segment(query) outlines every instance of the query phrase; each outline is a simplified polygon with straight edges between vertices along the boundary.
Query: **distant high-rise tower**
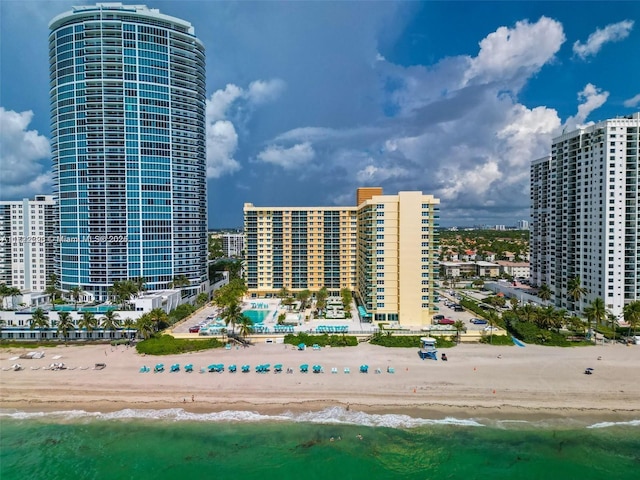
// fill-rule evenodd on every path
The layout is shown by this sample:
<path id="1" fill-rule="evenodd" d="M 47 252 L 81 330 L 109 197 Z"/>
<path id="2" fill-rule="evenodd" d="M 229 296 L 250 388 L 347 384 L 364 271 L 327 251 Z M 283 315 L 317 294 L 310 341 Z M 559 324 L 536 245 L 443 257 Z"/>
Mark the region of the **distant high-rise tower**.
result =
<path id="1" fill-rule="evenodd" d="M 55 235 L 54 202 L 53 196 L 45 195 L 38 195 L 32 200 L 26 199 L 18 201 L 0 201 L 0 282 L 23 291 L 42 292 L 46 289 L 48 278 L 54 271 L 55 248 L 58 244 Z"/>
<path id="2" fill-rule="evenodd" d="M 125 6 L 116 2 L 78 7 L 54 18 L 49 25 L 51 124 L 54 188 L 59 210 L 59 234 L 62 240 L 59 251 L 59 278 L 63 290 L 78 286 L 103 300 L 115 281 L 144 277 L 148 289 L 167 288 L 176 277 L 186 277 L 194 291 L 206 282 L 207 249 L 205 119 L 205 57 L 203 45 L 195 36 L 193 27 L 187 22 L 139 5 Z"/>
<path id="3" fill-rule="evenodd" d="M 640 112 L 631 116 L 607 120 L 563 134 L 553 140 L 551 155 L 533 162 L 531 168 L 531 200 L 532 210 L 531 249 L 531 279 L 537 285 L 545 283 L 552 289 L 555 305 L 579 312 L 596 298 L 603 298 L 606 310 L 619 317 L 625 304 L 640 299 L 640 205 L 639 160 Z M 576 276 L 580 276 L 581 284 L 589 293 L 575 302 L 568 291 L 568 282 Z"/>

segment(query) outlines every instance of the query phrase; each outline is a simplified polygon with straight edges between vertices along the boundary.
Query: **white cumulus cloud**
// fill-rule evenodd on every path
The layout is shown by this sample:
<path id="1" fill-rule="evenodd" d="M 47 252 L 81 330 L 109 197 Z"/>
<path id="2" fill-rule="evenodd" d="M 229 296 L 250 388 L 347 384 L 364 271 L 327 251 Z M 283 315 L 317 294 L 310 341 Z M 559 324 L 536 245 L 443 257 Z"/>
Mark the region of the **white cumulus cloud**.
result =
<path id="1" fill-rule="evenodd" d="M 477 57 L 471 59 L 469 67 L 465 75 L 465 83 L 475 80 L 484 82 L 505 80 L 520 77 L 528 78 L 554 57 L 565 40 L 562 23 L 544 16 L 534 23 L 525 20 L 517 22 L 513 28 L 503 26 L 483 39 L 480 43 L 480 50 Z"/>
<path id="2" fill-rule="evenodd" d="M 291 169 L 303 166 L 312 160 L 315 156 L 315 151 L 309 142 L 297 144 L 289 148 L 287 148 L 276 145 L 269 146 L 258 154 L 257 157 L 260 161 L 277 165 L 285 169 Z"/>
<path id="3" fill-rule="evenodd" d="M 239 142 L 239 136 L 234 121 L 242 123 L 247 121 L 248 117 L 256 106 L 275 100 L 285 88 L 285 83 L 279 79 L 266 80 L 268 81 L 258 80 L 250 83 L 248 88 L 244 89 L 234 84 L 227 84 L 224 89 L 217 90 L 206 101 L 207 168 L 207 178 L 219 178 L 227 174 L 231 174 L 241 169 L 241 163 L 234 158 Z"/>
<path id="4" fill-rule="evenodd" d="M 605 43 L 621 41 L 629 35 L 634 25 L 634 20 L 625 20 L 620 22 L 608 25 L 601 29 L 599 28 L 589 36 L 585 44 L 578 41 L 573 44 L 573 52 L 582 59 L 592 56 L 597 54 Z"/>
<path id="5" fill-rule="evenodd" d="M 573 130 L 578 126 L 584 124 L 590 113 L 604 104 L 609 96 L 609 92 L 603 91 L 589 82 L 582 91 L 578 93 L 578 100 L 581 102 L 578 106 L 578 111 L 576 115 L 568 118 L 564 125 L 567 130 Z"/>
<path id="6" fill-rule="evenodd" d="M 51 174 L 41 161 L 50 159 L 50 147 L 48 139 L 36 131 L 28 129 L 33 117 L 33 111 L 17 112 L 0 107 L 0 162 L 2 166 L 2 174 L 0 178 L 0 192 L 3 198 L 7 199 L 31 196 L 49 192 L 51 184 Z"/>
<path id="7" fill-rule="evenodd" d="M 623 105 L 626 107 L 631 108 L 635 107 L 640 104 L 640 93 L 633 97 L 628 99 L 623 102 Z"/>

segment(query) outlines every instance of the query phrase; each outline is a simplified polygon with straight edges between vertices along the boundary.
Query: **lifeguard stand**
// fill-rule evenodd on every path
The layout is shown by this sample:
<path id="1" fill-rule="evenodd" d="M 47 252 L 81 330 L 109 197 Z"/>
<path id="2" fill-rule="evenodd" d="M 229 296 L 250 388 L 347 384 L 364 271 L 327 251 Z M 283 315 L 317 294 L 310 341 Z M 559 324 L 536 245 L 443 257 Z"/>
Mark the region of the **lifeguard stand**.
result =
<path id="1" fill-rule="evenodd" d="M 436 340 L 435 338 L 427 337 L 421 337 L 420 340 L 421 344 L 421 348 L 418 353 L 421 359 L 431 359 L 437 361 L 437 357 Z"/>

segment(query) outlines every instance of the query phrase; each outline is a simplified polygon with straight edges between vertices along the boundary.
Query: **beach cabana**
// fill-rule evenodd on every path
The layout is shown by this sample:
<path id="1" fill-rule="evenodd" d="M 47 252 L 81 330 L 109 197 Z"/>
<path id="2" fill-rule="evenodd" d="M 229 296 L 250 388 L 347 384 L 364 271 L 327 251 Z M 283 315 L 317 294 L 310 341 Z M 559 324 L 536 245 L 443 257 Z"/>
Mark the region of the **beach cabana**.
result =
<path id="1" fill-rule="evenodd" d="M 235 364 L 231 364 L 230 366 L 229 364 L 228 371 L 231 373 L 235 373 L 237 370 L 237 368 Z"/>
<path id="2" fill-rule="evenodd" d="M 281 373 L 283 368 L 282 364 L 278 364 L 274 365 L 274 373 Z"/>
<path id="3" fill-rule="evenodd" d="M 369 369 L 368 365 L 361 365 L 360 368 L 360 373 L 368 373 L 368 367 Z"/>
<path id="4" fill-rule="evenodd" d="M 306 349 L 306 345 L 303 343 L 299 343 L 297 347 L 299 351 L 302 351 Z"/>
<path id="5" fill-rule="evenodd" d="M 156 364 L 154 368 L 154 373 L 164 372 L 164 364 L 160 363 L 158 364 Z"/>
<path id="6" fill-rule="evenodd" d="M 170 368 L 170 372 L 176 372 L 180 371 L 180 367 L 179 364 L 172 364 Z"/>
<path id="7" fill-rule="evenodd" d="M 300 372 L 303 373 L 307 373 L 308 371 L 308 364 L 303 364 L 301 365 L 300 366 Z"/>
<path id="8" fill-rule="evenodd" d="M 321 365 L 314 365 L 312 368 L 313 373 L 323 373 L 323 370 Z"/>
<path id="9" fill-rule="evenodd" d="M 250 372 L 250 366 L 248 365 L 243 365 L 241 368 L 242 373 L 246 373 Z"/>
<path id="10" fill-rule="evenodd" d="M 193 371 L 193 364 L 186 364 L 184 368 L 184 371 L 188 373 L 192 373 Z"/>

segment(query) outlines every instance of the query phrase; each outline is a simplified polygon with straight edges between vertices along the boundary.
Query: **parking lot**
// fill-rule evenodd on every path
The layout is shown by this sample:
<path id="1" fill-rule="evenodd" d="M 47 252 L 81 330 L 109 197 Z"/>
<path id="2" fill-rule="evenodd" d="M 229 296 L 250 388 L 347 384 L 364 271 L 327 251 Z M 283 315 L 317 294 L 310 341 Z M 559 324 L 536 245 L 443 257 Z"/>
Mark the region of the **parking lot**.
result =
<path id="1" fill-rule="evenodd" d="M 185 321 L 177 325 L 173 329 L 173 333 L 189 333 L 189 329 L 200 324 L 204 322 L 208 322 L 206 317 L 211 317 L 212 322 L 218 315 L 218 307 L 208 306 L 195 313 Z"/>
<path id="2" fill-rule="evenodd" d="M 488 326 L 486 325 L 478 325 L 471 323 L 472 319 L 478 316 L 474 313 L 466 310 L 460 311 L 455 311 L 452 307 L 446 305 L 457 304 L 460 300 L 452 296 L 447 292 L 441 290 L 440 295 L 441 300 L 438 304 L 439 309 L 438 313 L 443 315 L 447 318 L 451 319 L 455 321 L 460 320 L 464 322 L 468 331 L 481 331 Z"/>

